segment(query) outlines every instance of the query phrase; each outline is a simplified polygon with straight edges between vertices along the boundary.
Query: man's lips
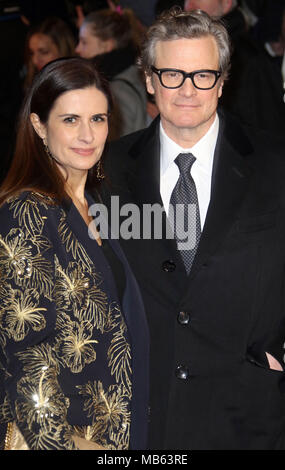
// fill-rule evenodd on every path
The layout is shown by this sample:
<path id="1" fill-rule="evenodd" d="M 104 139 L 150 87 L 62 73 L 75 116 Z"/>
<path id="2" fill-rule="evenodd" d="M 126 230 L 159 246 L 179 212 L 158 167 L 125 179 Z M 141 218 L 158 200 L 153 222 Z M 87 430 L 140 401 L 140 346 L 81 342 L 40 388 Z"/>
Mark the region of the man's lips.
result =
<path id="1" fill-rule="evenodd" d="M 94 148 L 89 149 L 79 148 L 72 148 L 73 151 L 79 155 L 85 156 L 89 156 L 94 152 Z"/>
<path id="2" fill-rule="evenodd" d="M 200 107 L 199 106 L 201 105 L 196 104 L 184 103 L 177 103 L 174 105 L 180 108 L 193 109 Z"/>

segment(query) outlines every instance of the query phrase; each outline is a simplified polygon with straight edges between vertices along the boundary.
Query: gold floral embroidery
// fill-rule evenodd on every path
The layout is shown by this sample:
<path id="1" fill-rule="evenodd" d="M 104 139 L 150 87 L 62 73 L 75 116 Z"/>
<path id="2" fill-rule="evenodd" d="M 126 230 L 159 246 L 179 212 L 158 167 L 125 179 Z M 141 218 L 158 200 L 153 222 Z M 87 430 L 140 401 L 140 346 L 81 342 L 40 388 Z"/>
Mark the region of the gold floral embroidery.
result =
<path id="1" fill-rule="evenodd" d="M 19 221 L 19 226 L 23 227 L 24 225 L 26 231 L 32 236 L 36 233 L 41 233 L 44 225 L 44 220 L 41 214 L 40 209 L 40 205 L 46 210 L 51 208 L 52 199 L 42 195 L 38 193 L 29 193 L 25 199 L 25 201 L 18 197 L 10 199 L 10 204 L 9 208 L 13 211 L 13 217 Z"/>
<path id="2" fill-rule="evenodd" d="M 7 393 L 5 393 L 5 396 L 3 402 L 1 403 L 0 410 L 0 422 L 3 423 L 7 423 L 13 421 L 13 415 L 11 411 L 9 398 Z"/>
<path id="3" fill-rule="evenodd" d="M 35 331 L 39 331 L 45 328 L 46 324 L 45 318 L 42 312 L 46 312 L 46 308 L 39 308 L 39 293 L 33 289 L 28 289 L 24 292 L 17 289 L 13 289 L 9 286 L 7 286 L 7 297 L 4 302 L 3 311 L 1 314 L 1 321 L 3 330 L 11 337 L 16 341 L 21 341 L 24 339 L 31 329 Z"/>
<path id="4" fill-rule="evenodd" d="M 77 322 L 73 322 L 69 321 L 69 323 L 64 325 L 64 327 L 58 335 L 56 350 L 58 355 L 66 366 L 74 373 L 79 373 L 88 364 L 96 360 L 96 351 L 93 345 L 99 342 L 93 339 L 93 327 L 88 321 L 81 324 Z"/>
<path id="5" fill-rule="evenodd" d="M 4 239 L 0 234 L 0 262 L 2 270 L 2 277 L 16 277 L 20 274 L 26 270 L 26 264 L 25 260 L 30 258 L 32 254 L 31 251 L 31 247 L 26 239 L 25 239 L 23 231 L 20 229 L 12 229 Z"/>
<path id="6" fill-rule="evenodd" d="M 16 354 L 24 365 L 23 369 L 26 374 L 17 384 L 18 399 L 15 404 L 15 408 L 17 419 L 20 424 L 25 423 L 25 430 L 24 435 L 27 441 L 32 448 L 41 449 L 51 449 L 74 448 L 73 441 L 71 440 L 72 428 L 67 425 L 66 417 L 69 404 L 69 400 L 63 395 L 58 383 L 59 365 L 54 356 L 54 352 L 51 345 L 42 343 L 22 351 Z"/>
<path id="7" fill-rule="evenodd" d="M 25 438 L 27 434 L 29 444 L 38 449 L 72 447 L 72 443 L 69 442 L 71 430 L 66 421 L 67 412 L 69 405 L 69 400 L 64 396 L 59 388 L 53 368 L 43 367 L 39 378 L 32 373 L 33 367 L 31 363 L 31 371 L 19 381 L 17 386 L 18 396 L 15 405 L 16 416 L 19 423 L 26 423 L 27 428 L 25 432 Z"/>
<path id="8" fill-rule="evenodd" d="M 111 374 L 115 376 L 117 383 L 122 383 L 129 391 L 131 388 L 131 355 L 130 346 L 127 340 L 126 335 L 126 326 L 123 320 L 121 322 L 120 329 L 114 333 L 108 353 L 109 364 L 108 364 L 111 369 Z"/>
<path id="9" fill-rule="evenodd" d="M 81 391 L 79 393 L 84 396 L 85 400 L 84 409 L 93 420 L 95 428 L 94 433 L 96 436 L 96 441 L 103 446 L 106 433 L 112 442 L 116 435 L 120 442 L 125 434 L 129 435 L 128 430 L 130 419 L 130 412 L 128 408 L 129 397 L 124 387 L 120 385 L 111 385 L 108 390 L 104 390 L 103 385 L 101 381 L 94 381 L 93 383 L 89 382 L 85 385 L 76 387 Z M 117 447 L 123 449 L 128 447 L 128 438 L 127 440 L 127 444 L 124 448 L 117 440 Z"/>
<path id="10" fill-rule="evenodd" d="M 92 263 L 84 247 L 78 241 L 71 229 L 66 220 L 66 214 L 62 209 L 61 214 L 60 222 L 58 228 L 58 232 L 62 242 L 66 249 L 67 253 L 71 253 L 74 259 L 86 269 L 90 271 Z M 96 283 L 100 282 L 100 275 L 93 270 L 92 274 Z"/>
<path id="11" fill-rule="evenodd" d="M 28 348 L 16 354 L 20 360 L 23 364 L 23 370 L 29 374 L 33 374 L 32 375 L 34 379 L 39 381 L 42 375 L 43 371 L 49 370 L 49 376 L 53 373 L 53 380 L 55 380 L 56 376 L 59 372 L 59 366 L 55 358 L 53 349 L 51 345 L 43 343 L 38 345 Z"/>
<path id="12" fill-rule="evenodd" d="M 0 271 L 2 279 L 13 279 L 17 285 L 35 288 L 41 293 L 45 294 L 51 299 L 52 288 L 53 290 L 51 263 L 42 257 L 42 253 L 49 248 L 50 244 L 46 238 L 39 235 L 35 235 L 31 238 L 25 236 L 25 232 L 20 229 L 11 229 L 5 238 L 0 237 Z"/>
<path id="13" fill-rule="evenodd" d="M 97 361 L 97 345 L 106 332 L 107 356 L 110 375 L 115 381 L 105 390 L 101 380 L 80 385 L 78 390 L 84 401 L 84 410 L 88 422 L 92 419 L 92 425 L 80 429 L 85 436 L 109 449 L 127 449 L 129 445 L 130 424 L 131 374 L 130 347 L 127 341 L 126 327 L 118 303 L 109 301 L 103 287 L 104 279 L 94 266 L 85 249 L 78 241 L 68 225 L 65 212 L 61 210 L 58 233 L 70 260 L 67 265 L 62 265 L 55 254 L 52 260 L 51 241 L 42 234 L 49 214 L 46 210 L 52 209 L 52 200 L 36 194 L 30 194 L 25 199 L 17 198 L 9 200 L 9 207 L 18 223 L 18 228 L 12 228 L 6 236 L 0 236 L 0 316 L 1 326 L 0 343 L 5 357 L 5 349 L 10 338 L 18 343 L 26 338 L 29 333 L 41 331 L 48 327 L 46 342 L 32 345 L 15 354 L 23 366 L 24 375 L 18 380 L 15 408 L 17 422 L 22 433 L 31 448 L 44 449 L 75 448 L 71 437 L 74 430 L 67 422 L 68 399 L 63 395 L 58 382 L 62 368 L 68 368 L 71 373 L 80 374 L 87 365 Z M 0 407 L 0 420 L 13 421 L 8 397 Z M 56 315 L 46 311 L 51 305 Z M 54 333 L 51 343 L 50 332 Z"/>

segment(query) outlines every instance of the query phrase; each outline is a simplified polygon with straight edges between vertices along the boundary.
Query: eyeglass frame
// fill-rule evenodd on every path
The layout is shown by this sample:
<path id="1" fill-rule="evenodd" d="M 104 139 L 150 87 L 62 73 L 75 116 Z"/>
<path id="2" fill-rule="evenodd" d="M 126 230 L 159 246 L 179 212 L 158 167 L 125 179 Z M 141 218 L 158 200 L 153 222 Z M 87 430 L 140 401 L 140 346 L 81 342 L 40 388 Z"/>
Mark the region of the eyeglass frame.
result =
<path id="1" fill-rule="evenodd" d="M 214 88 L 217 83 L 218 79 L 221 77 L 222 73 L 221 71 L 212 70 L 208 69 L 204 69 L 191 72 L 188 73 L 184 71 L 179 69 L 167 68 L 157 69 L 156 67 L 152 66 L 151 65 L 151 69 L 159 78 L 159 80 L 161 84 L 164 88 L 171 89 L 176 89 L 181 87 L 184 83 L 186 79 L 186 78 L 190 78 L 194 87 L 201 90 L 208 90 Z M 161 74 L 165 71 L 170 71 L 182 73 L 183 77 L 182 83 L 178 86 L 172 87 L 167 86 L 162 83 L 162 81 Z M 214 73 L 215 77 L 215 81 L 213 85 L 212 86 L 207 88 L 203 88 L 196 86 L 194 82 L 194 78 L 195 74 L 200 73 L 202 72 L 209 72 Z"/>

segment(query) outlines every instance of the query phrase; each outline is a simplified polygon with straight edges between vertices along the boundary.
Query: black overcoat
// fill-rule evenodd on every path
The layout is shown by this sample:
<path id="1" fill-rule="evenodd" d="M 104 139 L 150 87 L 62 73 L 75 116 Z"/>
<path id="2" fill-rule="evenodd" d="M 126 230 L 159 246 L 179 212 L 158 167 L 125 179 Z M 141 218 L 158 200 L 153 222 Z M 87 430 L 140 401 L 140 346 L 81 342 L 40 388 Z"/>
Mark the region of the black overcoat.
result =
<path id="1" fill-rule="evenodd" d="M 121 244 L 134 271 L 142 291 L 148 318 L 151 339 L 150 360 L 150 424 L 149 447 L 155 449 L 270 449 L 282 448 L 285 429 L 284 401 L 284 372 L 270 369 L 265 355 L 266 351 L 284 364 L 285 317 L 284 310 L 284 283 L 285 239 L 284 188 L 285 184 L 284 143 L 252 129 L 244 129 L 232 118 L 220 112 L 220 128 L 214 158 L 210 204 L 195 260 L 188 278 L 174 240 L 164 239 L 122 239 Z M 121 207 L 125 202 L 134 203 L 142 210 L 144 204 L 162 204 L 159 187 L 159 117 L 149 128 L 127 136 L 110 146 L 108 165 L 112 183 L 105 191 L 105 201 L 110 205 L 109 191 L 120 198 Z"/>

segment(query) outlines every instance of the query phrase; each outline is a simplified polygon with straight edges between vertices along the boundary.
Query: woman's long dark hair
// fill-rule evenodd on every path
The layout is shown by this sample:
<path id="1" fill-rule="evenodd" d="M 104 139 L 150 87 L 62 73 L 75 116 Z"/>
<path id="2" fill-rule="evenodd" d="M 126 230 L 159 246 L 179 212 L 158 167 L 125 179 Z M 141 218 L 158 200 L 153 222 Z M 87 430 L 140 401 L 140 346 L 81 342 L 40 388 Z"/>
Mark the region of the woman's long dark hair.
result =
<path id="1" fill-rule="evenodd" d="M 14 157 L 8 173 L 0 189 L 0 205 L 10 197 L 25 191 L 34 191 L 51 197 L 60 203 L 66 196 L 64 178 L 53 159 L 46 154 L 42 140 L 35 131 L 31 123 L 30 117 L 31 113 L 36 113 L 43 124 L 47 123 L 50 112 L 58 98 L 65 92 L 78 89 L 82 89 L 94 86 L 104 94 L 108 102 L 108 112 L 111 112 L 112 100 L 108 84 L 99 74 L 89 60 L 78 57 L 59 59 L 48 64 L 40 71 L 25 99 L 20 113 Z M 91 168 L 88 173 L 86 187 L 94 188 L 98 183 L 95 169 Z"/>

